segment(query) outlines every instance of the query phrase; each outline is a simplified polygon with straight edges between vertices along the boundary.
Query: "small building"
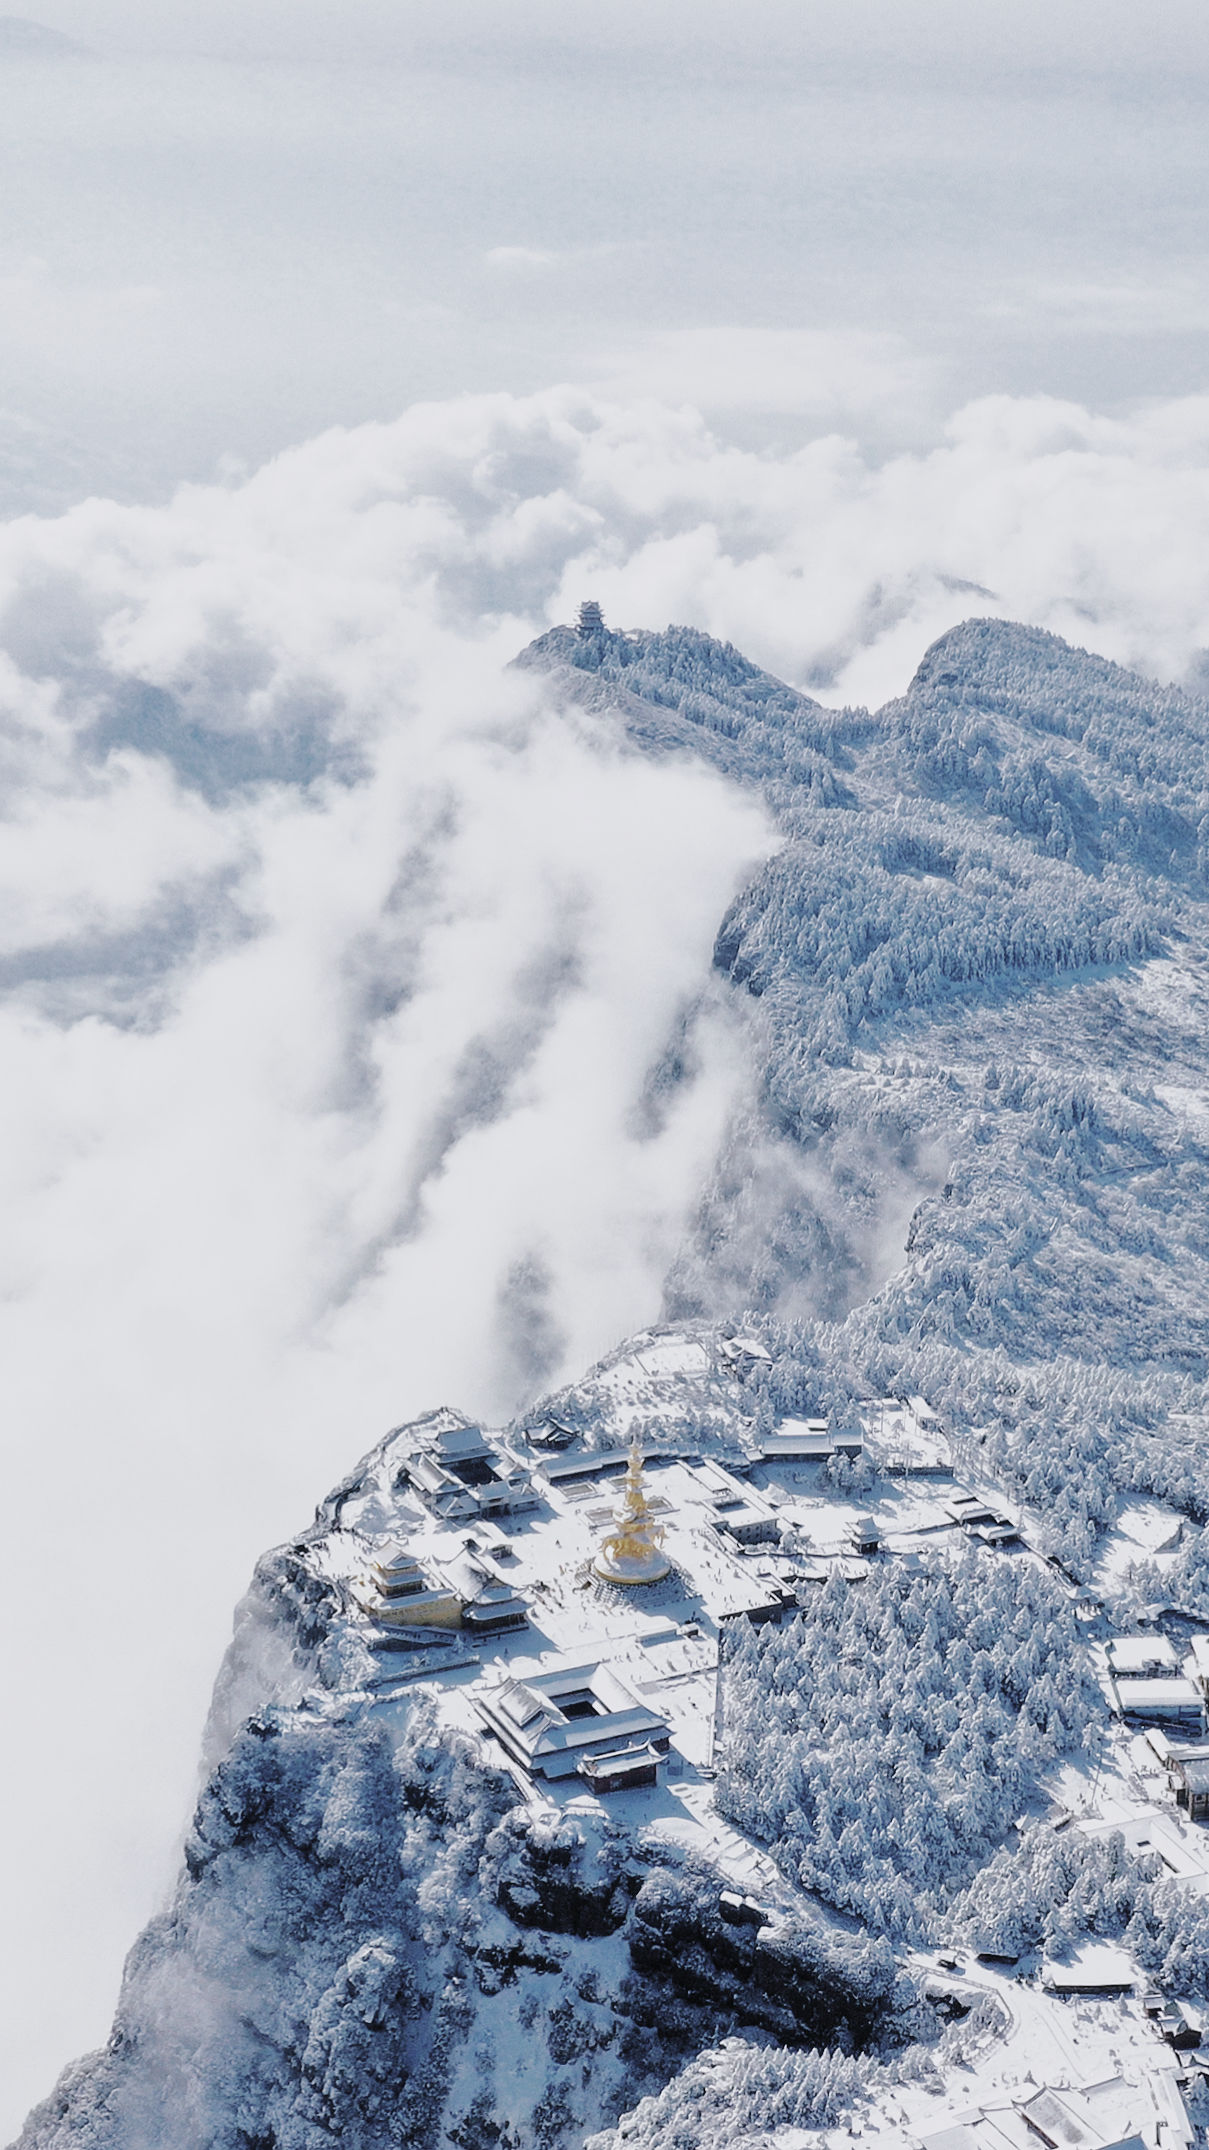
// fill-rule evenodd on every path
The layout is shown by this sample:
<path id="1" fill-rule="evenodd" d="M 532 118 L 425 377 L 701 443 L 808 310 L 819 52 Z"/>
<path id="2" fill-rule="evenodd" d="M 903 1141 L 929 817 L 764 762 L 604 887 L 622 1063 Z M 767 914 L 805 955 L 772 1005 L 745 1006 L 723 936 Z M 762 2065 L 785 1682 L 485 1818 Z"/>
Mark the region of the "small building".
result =
<path id="1" fill-rule="evenodd" d="M 451 1561 L 442 1563 L 442 1574 L 459 1601 L 463 1626 L 484 1635 L 521 1630 L 528 1625 L 528 1608 L 524 1598 L 498 1569 L 490 1558 L 465 1550 Z"/>
<path id="2" fill-rule="evenodd" d="M 744 1336 L 721 1339 L 719 1347 L 722 1357 L 732 1365 L 765 1363 L 771 1363 L 771 1355 L 764 1345 L 757 1340 Z"/>
<path id="3" fill-rule="evenodd" d="M 1118 1715 L 1186 1726 L 1202 1732 L 1205 1728 L 1205 1707 L 1203 1698 L 1191 1681 L 1182 1677 L 1127 1678 L 1112 1676 L 1110 1680 L 1111 1696 Z"/>
<path id="4" fill-rule="evenodd" d="M 1042 1966 L 1042 1984 L 1048 1991 L 1067 1996 L 1109 1996 L 1132 1992 L 1136 1982 L 1136 1974 L 1130 1956 L 1121 1948 L 1109 1943 L 1092 1942 L 1074 1949 L 1065 1961 L 1047 1960 Z"/>
<path id="5" fill-rule="evenodd" d="M 966 1528 L 976 1525 L 994 1524 L 998 1519 L 997 1511 L 980 1496 L 967 1492 L 956 1492 L 945 1504 L 946 1510 L 952 1520 Z"/>
<path id="6" fill-rule="evenodd" d="M 362 1609 L 383 1627 L 430 1628 L 455 1628 L 461 1626 L 461 1606 L 458 1597 L 443 1579 L 429 1575 L 405 1545 L 377 1553 L 367 1576 L 354 1588 Z"/>
<path id="7" fill-rule="evenodd" d="M 771 1507 L 749 1495 L 745 1498 L 727 1497 L 714 1503 L 713 1518 L 715 1529 L 742 1545 L 757 1545 L 777 1543 L 780 1536 L 780 1522 Z"/>
<path id="8" fill-rule="evenodd" d="M 1184 2003 L 1165 2003 L 1153 2019 L 1157 2029 L 1167 2044 L 1176 2050 L 1198 2049 L 1202 2042 L 1203 2026 L 1200 2017 Z"/>
<path id="9" fill-rule="evenodd" d="M 826 1419 L 787 1419 L 781 1421 L 772 1433 L 758 1436 L 760 1461 L 771 1462 L 779 1460 L 827 1461 L 838 1454 L 855 1461 L 863 1454 L 864 1434 L 858 1429 L 842 1429 L 832 1432 Z"/>
<path id="10" fill-rule="evenodd" d="M 525 1428 L 525 1438 L 531 1446 L 557 1451 L 569 1448 L 581 1437 L 575 1428 L 552 1416 L 548 1416 L 539 1423 Z"/>
<path id="11" fill-rule="evenodd" d="M 655 1782 L 657 1769 L 670 1749 L 668 1721 L 631 1692 L 608 1665 L 594 1662 L 529 1673 L 522 1679 L 508 1679 L 474 1699 L 479 1715 L 510 1757 L 534 1777 L 556 1780 L 579 1774 L 596 1790 L 619 1789 L 628 1783 Z"/>
<path id="12" fill-rule="evenodd" d="M 854 1520 L 849 1531 L 849 1541 L 852 1551 L 860 1557 L 868 1557 L 879 1553 L 881 1543 L 879 1527 L 871 1516 L 861 1516 Z"/>
<path id="13" fill-rule="evenodd" d="M 1000 1516 L 991 1522 L 972 1525 L 970 1534 L 988 1547 L 1001 1548 L 1021 1542 L 1018 1526 L 1005 1516 Z"/>
<path id="14" fill-rule="evenodd" d="M 1187 1810 L 1191 1820 L 1203 1820 L 1209 1817 L 1209 1752 L 1182 1754 L 1175 1750 L 1169 1753 L 1169 1765 L 1175 1785 L 1176 1803 Z"/>
<path id="15" fill-rule="evenodd" d="M 627 1744 L 601 1754 L 586 1754 L 579 1759 L 577 1771 L 592 1792 L 601 1797 L 622 1790 L 655 1786 L 659 1781 L 659 1774 L 667 1753 L 650 1743 L 637 1742 Z"/>
<path id="16" fill-rule="evenodd" d="M 1111 1673 L 1129 1678 L 1145 1678 L 1177 1674 L 1179 1668 L 1176 1652 L 1169 1638 L 1160 1633 L 1113 1637 L 1106 1646 L 1107 1663 Z"/>
<path id="17" fill-rule="evenodd" d="M 614 1449 L 580 1453 L 555 1459 L 543 1459 L 540 1465 L 541 1476 L 551 1488 L 567 1489 L 589 1481 L 623 1475 L 627 1469 L 628 1459 L 625 1451 Z"/>

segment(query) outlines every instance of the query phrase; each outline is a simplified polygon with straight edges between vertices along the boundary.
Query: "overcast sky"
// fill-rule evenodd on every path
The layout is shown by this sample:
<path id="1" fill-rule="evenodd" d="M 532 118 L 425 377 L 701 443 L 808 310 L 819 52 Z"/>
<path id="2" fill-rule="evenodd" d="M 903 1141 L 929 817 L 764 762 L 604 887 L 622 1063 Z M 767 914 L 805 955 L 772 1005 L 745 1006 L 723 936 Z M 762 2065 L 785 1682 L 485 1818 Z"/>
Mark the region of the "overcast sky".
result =
<path id="1" fill-rule="evenodd" d="M 0 734 L 6 825 L 0 856 L 0 1364 L 5 1382 L 9 1725 L 29 1736 L 0 1790 L 5 1887 L 0 2133 L 108 2023 L 122 1951 L 170 1883 L 209 1683 L 249 1570 L 390 1423 L 441 1399 L 496 1418 L 658 1313 L 659 1283 L 752 1065 L 745 1017 L 708 978 L 712 934 L 731 890 L 773 840 L 758 811 L 716 778 L 628 762 L 504 669 L 526 639 L 594 593 L 619 625 L 692 621 L 832 702 L 897 693 L 932 637 L 973 609 L 1032 620 L 1164 678 L 1207 677 L 1209 512 L 1204 6 L 944 5 L 400 5 L 398 0 L 164 6 L 59 0 L 38 21 L 85 53 L 0 27 Z M 654 1131 L 638 1111 L 652 1067 L 687 1034 L 694 1079 Z"/>
<path id="2" fill-rule="evenodd" d="M 94 56 L 7 58 L 0 228 L 1 457 L 13 506 L 101 483 L 129 495 L 270 453 L 327 425 L 393 416 L 409 400 L 473 389 L 531 390 L 564 378 L 696 399 L 746 438 L 786 445 L 835 422 L 882 441 L 927 440 L 955 405 L 985 391 L 1046 392 L 1106 405 L 1197 390 L 1206 319 L 1206 14 L 1194 6 L 922 6 L 554 5 L 202 5 L 189 10 L 65 0 L 45 20 Z M 736 366 L 735 331 L 757 339 Z"/>

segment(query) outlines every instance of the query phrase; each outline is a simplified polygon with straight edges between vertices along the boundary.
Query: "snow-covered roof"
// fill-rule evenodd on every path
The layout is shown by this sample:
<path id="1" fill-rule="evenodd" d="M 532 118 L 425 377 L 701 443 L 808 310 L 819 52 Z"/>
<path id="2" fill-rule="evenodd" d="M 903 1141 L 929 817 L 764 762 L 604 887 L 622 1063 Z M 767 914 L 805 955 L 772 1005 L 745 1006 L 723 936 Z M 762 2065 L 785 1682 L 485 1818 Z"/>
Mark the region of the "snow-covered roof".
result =
<path id="1" fill-rule="evenodd" d="M 1107 1656 L 1110 1667 L 1114 1672 L 1125 1675 L 1139 1675 L 1162 1669 L 1176 1670 L 1178 1661 L 1175 1650 L 1169 1638 L 1162 1634 L 1143 1634 L 1112 1638 L 1107 1645 Z"/>
<path id="2" fill-rule="evenodd" d="M 1189 1679 L 1178 1676 L 1147 1678 L 1116 1678 L 1113 1683 L 1118 1705 L 1122 1711 L 1135 1714 L 1164 1715 L 1185 1715 L 1202 1712 L 1202 1699 L 1197 1689 Z"/>
<path id="3" fill-rule="evenodd" d="M 1200 1794 L 1209 1793 L 1209 1757 L 1203 1757 L 1184 1759 L 1177 1756 L 1173 1758 L 1173 1764 L 1187 1790 Z"/>
<path id="4" fill-rule="evenodd" d="M 502 1684 L 493 1698 L 499 1710 L 519 1727 L 526 1728 L 536 1727 L 539 1720 L 544 1723 L 553 1723 L 554 1719 L 543 1696 L 536 1694 L 530 1686 L 521 1681 L 510 1681 Z"/>
<path id="5" fill-rule="evenodd" d="M 496 1575 L 484 1564 L 468 1553 L 464 1553 L 446 1565 L 444 1571 L 450 1583 L 464 1601 L 470 1603 L 517 1600 L 517 1594 L 513 1586 Z"/>
<path id="6" fill-rule="evenodd" d="M 755 1339 L 740 1335 L 722 1340 L 721 1347 L 723 1354 L 729 1357 L 746 1359 L 751 1361 L 771 1363 L 771 1355 L 764 1345 Z"/>
<path id="7" fill-rule="evenodd" d="M 575 1754 L 590 1749 L 598 1753 L 654 1738 L 665 1751 L 669 1734 L 667 1718 L 634 1695 L 609 1665 L 595 1662 L 565 1664 L 546 1671 L 527 1669 L 523 1678 L 508 1680 L 474 1698 L 478 1713 L 511 1753 L 535 1773 L 575 1766 Z M 559 1703 L 589 1696 L 596 1707 L 567 1716 Z"/>
<path id="8" fill-rule="evenodd" d="M 419 1564 L 409 1546 L 404 1545 L 379 1549 L 374 1555 L 374 1566 L 384 1578 L 393 1579 L 419 1571 Z"/>
<path id="9" fill-rule="evenodd" d="M 1043 1984 L 1053 1992 L 1085 1993 L 1128 1991 L 1134 1986 L 1136 1973 L 1131 1959 L 1125 1950 L 1110 1943 L 1094 1942 L 1075 1948 L 1064 1961 L 1046 1961 L 1042 1973 Z"/>

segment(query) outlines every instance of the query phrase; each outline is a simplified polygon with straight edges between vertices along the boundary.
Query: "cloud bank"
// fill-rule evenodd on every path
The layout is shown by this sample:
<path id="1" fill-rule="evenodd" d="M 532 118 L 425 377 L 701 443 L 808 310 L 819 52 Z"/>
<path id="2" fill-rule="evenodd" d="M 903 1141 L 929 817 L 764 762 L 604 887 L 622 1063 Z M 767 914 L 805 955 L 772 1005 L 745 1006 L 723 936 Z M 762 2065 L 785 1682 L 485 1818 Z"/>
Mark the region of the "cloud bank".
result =
<path id="1" fill-rule="evenodd" d="M 1209 641 L 1209 398 L 1108 418 L 1053 400 L 986 399 L 957 412 L 935 450 L 875 459 L 838 433 L 782 457 L 719 438 L 693 408 L 564 390 L 418 406 L 393 424 L 330 432 L 232 486 L 190 487 L 156 510 L 91 499 L 55 521 L 26 518 L 0 529 L 0 729 L 6 843 L 0 849 L 0 1037 L 4 1051 L 0 1346 L 10 1427 L 10 1597 L 20 1614 L 9 1715 L 28 1738 L 28 1767 L 4 1788 L 10 1917 L 3 2016 L 11 2125 L 71 2052 L 103 2035 L 121 1950 L 169 1877 L 209 1681 L 247 1568 L 388 1424 L 443 1397 L 498 1416 L 650 1318 L 750 1066 L 743 1016 L 709 977 L 711 938 L 732 890 L 774 840 L 753 802 L 691 764 L 645 764 L 506 663 L 531 636 L 594 594 L 615 625 L 697 624 L 831 701 L 878 701 L 901 688 L 931 638 L 972 611 L 1027 619 L 1164 678 L 1194 674 Z M 776 345 L 776 379 L 819 350 Z M 670 1056 L 691 1072 L 661 1088 Z"/>

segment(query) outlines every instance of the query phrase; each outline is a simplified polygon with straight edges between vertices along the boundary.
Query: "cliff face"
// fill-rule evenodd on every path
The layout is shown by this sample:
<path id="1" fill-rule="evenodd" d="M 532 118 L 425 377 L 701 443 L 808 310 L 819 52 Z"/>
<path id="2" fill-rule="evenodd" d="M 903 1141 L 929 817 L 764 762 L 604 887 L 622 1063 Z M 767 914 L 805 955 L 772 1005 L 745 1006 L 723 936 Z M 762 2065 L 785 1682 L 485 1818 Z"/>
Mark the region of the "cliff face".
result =
<path id="1" fill-rule="evenodd" d="M 331 1531 L 323 1520 L 300 1543 L 262 1561 L 219 1683 L 209 1738 L 221 1752 L 197 1804 L 175 1900 L 132 1949 L 109 2047 L 71 2066 L 21 2135 L 21 2150 L 320 2150 L 382 2150 L 399 2145 L 518 2150 L 580 2143 L 726 2036 L 805 2051 L 823 2044 L 853 2049 L 908 2034 L 915 1997 L 885 1948 L 854 1946 L 817 1923 L 779 1929 L 774 1945 L 718 1915 L 723 1876 L 631 1837 L 622 1824 L 596 1814 L 559 1814 L 521 1801 L 511 1776 L 485 1765 L 476 1742 L 449 1732 L 419 1688 L 385 1706 L 357 1683 L 367 1668 L 341 1631 L 349 1609 L 339 1587 L 322 1579 Z"/>

